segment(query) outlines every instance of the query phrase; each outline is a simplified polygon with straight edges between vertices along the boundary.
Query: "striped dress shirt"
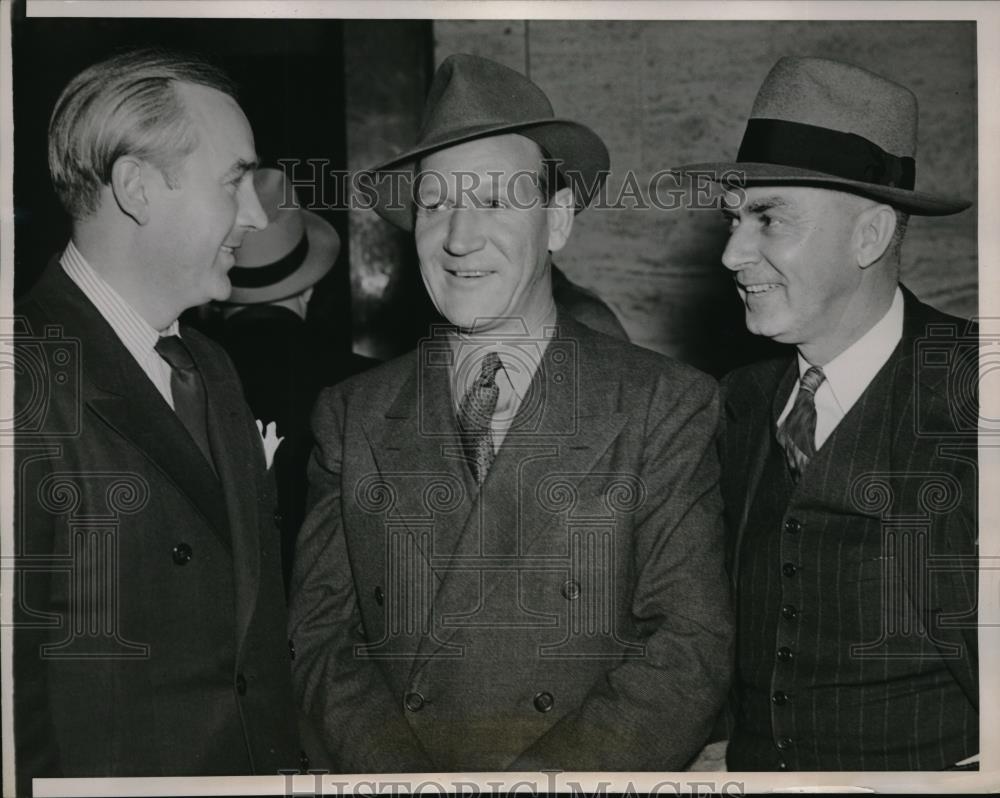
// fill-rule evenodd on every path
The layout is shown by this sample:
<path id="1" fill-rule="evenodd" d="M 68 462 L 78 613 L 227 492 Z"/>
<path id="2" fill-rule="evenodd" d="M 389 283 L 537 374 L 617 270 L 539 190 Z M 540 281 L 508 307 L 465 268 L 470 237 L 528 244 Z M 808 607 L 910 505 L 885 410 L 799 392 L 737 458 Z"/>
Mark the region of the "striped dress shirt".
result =
<path id="1" fill-rule="evenodd" d="M 101 277 L 86 260 L 72 241 L 70 241 L 59 262 L 66 273 L 97 309 L 172 409 L 174 405 L 171 390 L 171 368 L 154 349 L 161 333 L 156 330 Z M 161 335 L 179 335 L 179 326 L 176 319 Z"/>

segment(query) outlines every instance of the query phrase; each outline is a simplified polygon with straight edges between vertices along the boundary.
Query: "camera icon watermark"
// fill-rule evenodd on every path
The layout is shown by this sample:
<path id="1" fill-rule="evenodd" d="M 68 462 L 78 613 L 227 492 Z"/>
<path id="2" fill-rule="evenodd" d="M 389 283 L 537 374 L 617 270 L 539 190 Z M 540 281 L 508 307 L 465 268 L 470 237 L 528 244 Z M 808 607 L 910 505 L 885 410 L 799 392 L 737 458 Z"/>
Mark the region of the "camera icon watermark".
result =
<path id="1" fill-rule="evenodd" d="M 516 397 L 516 401 L 499 401 L 489 420 L 494 429 L 501 429 L 511 441 L 543 435 L 560 437 L 573 436 L 578 432 L 580 384 L 576 341 L 559 336 L 557 327 L 544 328 L 540 336 L 530 335 L 524 319 L 503 319 L 505 331 L 466 337 L 449 325 L 435 325 L 429 337 L 418 344 L 418 413 L 420 434 L 429 437 L 451 437 L 454 431 L 451 416 L 441 412 L 441 404 L 449 402 L 449 393 L 441 389 L 448 384 L 451 397 L 463 397 L 482 371 L 484 358 L 491 352 L 498 356 L 500 365 L 494 377 L 501 397 Z M 492 327 L 497 320 L 477 319 L 474 327 Z M 558 412 L 547 412 L 547 408 L 558 407 Z"/>
<path id="2" fill-rule="evenodd" d="M 17 435 L 19 440 L 38 438 L 71 437 L 79 434 L 81 421 L 80 387 L 82 366 L 80 340 L 66 335 L 61 326 L 52 325 L 34 332 L 23 317 L 15 317 L 12 337 L 0 336 L 0 372 L 13 377 L 15 385 L 14 415 L 10 418 L 0 418 L 0 436 Z M 53 411 L 57 404 L 62 410 L 58 414 Z"/>
<path id="3" fill-rule="evenodd" d="M 924 334 L 914 343 L 914 394 L 916 403 L 915 430 L 918 437 L 933 437 L 951 441 L 973 438 L 977 435 L 1000 435 L 1000 418 L 987 417 L 980 406 L 981 382 L 1000 367 L 1000 337 L 980 334 L 979 324 L 971 322 L 929 324 Z M 939 412 L 938 394 L 946 396 L 947 413 Z M 931 392 L 925 388 L 929 385 L 938 389 Z"/>

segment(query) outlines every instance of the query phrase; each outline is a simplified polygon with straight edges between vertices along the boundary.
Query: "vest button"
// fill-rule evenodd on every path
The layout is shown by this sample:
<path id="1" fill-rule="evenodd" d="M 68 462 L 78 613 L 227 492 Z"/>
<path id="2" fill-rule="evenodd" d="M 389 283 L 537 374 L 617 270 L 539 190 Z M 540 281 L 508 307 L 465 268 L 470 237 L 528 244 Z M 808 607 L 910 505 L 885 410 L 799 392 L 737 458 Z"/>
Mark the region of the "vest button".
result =
<path id="1" fill-rule="evenodd" d="M 802 524 L 798 519 L 791 517 L 786 520 L 784 527 L 785 531 L 790 534 L 798 534 L 802 528 Z"/>
<path id="2" fill-rule="evenodd" d="M 550 712 L 554 705 L 554 698 L 550 692 L 540 692 L 535 694 L 533 700 L 533 704 L 536 710 L 542 713 Z"/>
<path id="3" fill-rule="evenodd" d="M 284 518 L 281 512 L 276 507 L 273 512 L 273 519 L 275 526 L 279 528 L 282 526 Z"/>
<path id="4" fill-rule="evenodd" d="M 579 582 L 572 580 L 567 580 L 562 586 L 561 593 L 564 598 L 570 601 L 577 600 L 580 596 L 582 591 Z"/>
<path id="5" fill-rule="evenodd" d="M 785 576 L 789 577 L 793 577 L 796 573 L 798 569 L 796 565 L 789 562 L 787 562 L 782 565 L 782 572 Z"/>
<path id="6" fill-rule="evenodd" d="M 772 694 L 772 701 L 775 705 L 782 706 L 788 702 L 789 698 L 788 694 L 780 690 L 776 691 Z"/>
<path id="7" fill-rule="evenodd" d="M 241 696 L 245 695 L 247 691 L 247 682 L 245 677 L 243 673 L 239 673 L 236 678 L 235 686 L 236 686 L 237 693 Z"/>
<path id="8" fill-rule="evenodd" d="M 172 558 L 174 563 L 179 566 L 183 566 L 190 562 L 193 557 L 193 550 L 187 543 L 179 543 L 172 549 Z"/>
<path id="9" fill-rule="evenodd" d="M 788 662 L 792 660 L 794 656 L 793 651 L 788 647 L 780 647 L 777 652 L 777 659 L 782 662 Z"/>
<path id="10" fill-rule="evenodd" d="M 788 604 L 782 606 L 782 610 L 781 610 L 783 618 L 787 620 L 794 620 L 797 618 L 798 612 L 797 608 L 794 605 Z"/>
<path id="11" fill-rule="evenodd" d="M 291 660 L 294 660 L 296 655 L 296 651 L 294 643 L 292 639 L 288 639 L 288 648 Z"/>
<path id="12" fill-rule="evenodd" d="M 789 737 L 781 737 L 776 741 L 777 747 L 781 750 L 786 750 L 792 746 L 793 740 Z"/>
<path id="13" fill-rule="evenodd" d="M 407 710 L 413 712 L 417 712 L 421 710 L 425 703 L 424 697 L 418 692 L 409 692 L 404 697 L 404 705 Z"/>
<path id="14" fill-rule="evenodd" d="M 384 592 L 381 586 L 376 586 L 374 590 L 374 596 L 376 603 L 381 607 L 384 603 Z"/>

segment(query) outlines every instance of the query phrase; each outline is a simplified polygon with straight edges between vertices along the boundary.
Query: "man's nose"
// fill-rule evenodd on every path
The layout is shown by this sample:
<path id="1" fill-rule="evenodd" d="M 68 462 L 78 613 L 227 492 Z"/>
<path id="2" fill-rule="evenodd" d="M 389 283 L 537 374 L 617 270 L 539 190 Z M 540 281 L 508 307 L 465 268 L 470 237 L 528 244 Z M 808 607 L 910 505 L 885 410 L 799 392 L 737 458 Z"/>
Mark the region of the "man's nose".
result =
<path id="1" fill-rule="evenodd" d="M 480 222 L 483 214 L 472 208 L 454 208 L 451 212 L 449 222 L 448 233 L 445 243 L 445 249 L 450 254 L 458 256 L 466 255 L 481 249 L 485 246 L 485 238 L 482 232 Z"/>
<path id="2" fill-rule="evenodd" d="M 733 271 L 738 271 L 756 262 L 759 256 L 754 233 L 750 230 L 748 225 L 737 225 L 731 232 L 722 256 L 722 262 L 725 267 Z"/>
<path id="3" fill-rule="evenodd" d="M 267 216 L 262 207 L 252 179 L 247 179 L 242 182 L 238 195 L 238 208 L 236 222 L 238 226 L 256 230 L 262 230 L 267 226 L 268 222 Z"/>

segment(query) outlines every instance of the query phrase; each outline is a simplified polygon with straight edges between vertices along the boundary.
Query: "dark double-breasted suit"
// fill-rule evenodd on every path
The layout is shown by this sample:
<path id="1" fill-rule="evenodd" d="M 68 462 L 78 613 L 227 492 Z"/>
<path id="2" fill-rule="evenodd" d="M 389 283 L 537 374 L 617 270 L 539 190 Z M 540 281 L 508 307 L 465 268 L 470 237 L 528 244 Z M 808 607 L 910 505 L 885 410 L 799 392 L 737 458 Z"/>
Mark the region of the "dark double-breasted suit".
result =
<path id="1" fill-rule="evenodd" d="M 739 369 L 724 380 L 723 488 L 729 532 L 727 558 L 737 605 L 738 652 L 733 708 L 736 723 L 726 757 L 731 770 L 893 770 L 946 768 L 978 751 L 978 669 L 976 620 L 978 345 L 976 326 L 927 307 L 905 290 L 903 338 L 877 375 L 808 464 L 798 484 L 792 483 L 775 436 L 776 423 L 798 376 L 795 355 Z"/>
<path id="2" fill-rule="evenodd" d="M 220 348 L 190 328 L 181 333 L 206 383 L 208 430 L 217 476 L 182 424 L 94 306 L 56 264 L 17 307 L 19 335 L 15 340 L 17 412 L 16 464 L 15 729 L 19 793 L 37 776 L 137 776 L 266 774 L 300 765 L 291 685 L 273 489 L 267 477 L 260 437 L 244 402 L 233 366 Z"/>
<path id="3" fill-rule="evenodd" d="M 322 393 L 313 414 L 317 448 L 311 465 L 310 507 L 297 552 L 291 603 L 291 633 L 297 652 L 292 675 L 305 708 L 320 727 L 338 769 L 350 772 L 425 770 L 667 770 L 681 767 L 701 748 L 727 689 L 731 665 L 731 621 L 723 565 L 716 437 L 717 390 L 710 379 L 687 367 L 562 318 L 481 490 L 476 487 L 462 454 L 450 385 L 448 340 L 427 339 L 417 350 Z"/>

